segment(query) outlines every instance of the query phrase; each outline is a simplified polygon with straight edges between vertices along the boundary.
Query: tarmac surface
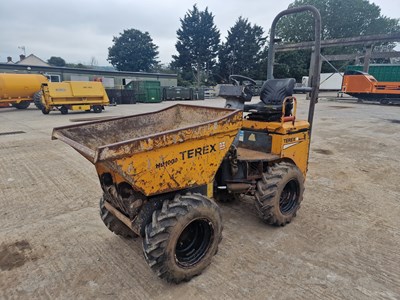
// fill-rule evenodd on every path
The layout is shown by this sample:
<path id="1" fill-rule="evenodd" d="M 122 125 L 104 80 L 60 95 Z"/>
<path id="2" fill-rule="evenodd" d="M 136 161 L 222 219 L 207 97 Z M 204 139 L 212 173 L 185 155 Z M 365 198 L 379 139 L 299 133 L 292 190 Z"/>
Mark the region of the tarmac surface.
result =
<path id="1" fill-rule="evenodd" d="M 44 115 L 32 105 L 26 110 L 6 108 L 0 110 L 0 299 L 258 299 L 400 299 L 400 106 L 368 104 L 360 104 L 353 101 L 323 99 L 316 105 L 309 169 L 302 206 L 293 222 L 285 227 L 277 228 L 266 225 L 259 220 L 252 204 L 237 202 L 221 205 L 224 225 L 223 239 L 210 267 L 189 282 L 177 285 L 167 283 L 157 277 L 146 264 L 142 254 L 141 240 L 126 240 L 111 233 L 103 224 L 99 216 L 98 206 L 101 190 L 94 167 L 76 151 L 60 141 L 50 139 L 52 128 L 94 118 L 126 115 L 158 110 L 174 103 L 122 105 L 107 108 L 102 114 L 76 112 L 65 115 L 55 112 Z M 304 95 L 299 95 L 299 118 L 305 118 L 309 107 Z M 201 101 L 191 101 L 190 104 L 223 106 L 223 98 Z"/>

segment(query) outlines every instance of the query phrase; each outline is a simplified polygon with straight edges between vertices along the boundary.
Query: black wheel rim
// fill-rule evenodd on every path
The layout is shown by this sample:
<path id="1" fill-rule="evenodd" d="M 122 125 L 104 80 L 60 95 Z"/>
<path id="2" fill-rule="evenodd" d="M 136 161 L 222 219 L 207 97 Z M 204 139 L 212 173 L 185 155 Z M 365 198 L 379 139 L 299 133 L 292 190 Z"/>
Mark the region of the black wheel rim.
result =
<path id="1" fill-rule="evenodd" d="M 290 180 L 285 186 L 281 194 L 279 205 L 281 213 L 284 214 L 289 214 L 294 211 L 298 204 L 299 190 L 299 185 L 297 181 L 298 180 Z"/>
<path id="2" fill-rule="evenodd" d="M 205 219 L 198 219 L 194 220 L 187 225 L 182 232 L 179 237 L 175 249 L 175 254 L 176 262 L 182 267 L 190 267 L 198 263 L 206 254 L 212 242 L 214 231 L 212 223 Z"/>

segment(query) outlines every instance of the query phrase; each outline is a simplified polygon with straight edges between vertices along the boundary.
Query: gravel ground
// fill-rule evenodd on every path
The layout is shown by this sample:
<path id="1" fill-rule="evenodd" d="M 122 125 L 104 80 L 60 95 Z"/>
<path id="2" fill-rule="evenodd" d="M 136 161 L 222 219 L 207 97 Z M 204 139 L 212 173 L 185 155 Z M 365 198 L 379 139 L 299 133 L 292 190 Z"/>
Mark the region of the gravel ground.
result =
<path id="1" fill-rule="evenodd" d="M 0 299 L 33 298 L 92 299 L 238 299 L 400 299 L 400 106 L 386 106 L 334 100 L 329 97 L 317 104 L 315 116 L 309 168 L 303 204 L 295 220 L 284 228 L 275 228 L 262 224 L 250 203 L 221 204 L 224 224 L 224 237 L 210 267 L 190 282 L 177 285 L 167 283 L 157 278 L 147 265 L 142 255 L 141 240 L 125 240 L 109 232 L 99 217 L 98 202 L 101 192 L 94 167 L 65 143 L 50 140 L 52 128 L 75 123 L 84 119 L 125 115 L 157 110 L 175 103 L 123 105 L 108 108 L 100 115 L 79 112 L 62 115 L 57 111 L 44 116 L 32 105 L 28 110 L 0 109 Z M 304 95 L 300 95 L 299 115 L 304 118 L 309 107 Z M 201 105 L 223 106 L 223 99 L 190 102 Z"/>

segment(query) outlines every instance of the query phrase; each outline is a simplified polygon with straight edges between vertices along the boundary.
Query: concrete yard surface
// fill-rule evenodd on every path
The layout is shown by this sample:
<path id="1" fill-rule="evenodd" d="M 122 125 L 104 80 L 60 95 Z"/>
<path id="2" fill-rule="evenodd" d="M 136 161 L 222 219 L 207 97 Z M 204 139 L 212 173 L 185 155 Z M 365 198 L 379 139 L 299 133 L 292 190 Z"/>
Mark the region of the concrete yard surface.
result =
<path id="1" fill-rule="evenodd" d="M 175 103 L 123 105 L 108 108 L 101 114 L 78 112 L 62 115 L 57 111 L 45 116 L 32 105 L 26 111 L 7 107 L 0 110 L 0 299 L 400 299 L 400 106 L 387 106 L 321 99 L 316 106 L 308 175 L 302 206 L 293 222 L 282 229 L 265 225 L 258 218 L 252 203 L 240 203 L 220 204 L 224 224 L 223 239 L 210 267 L 189 282 L 177 285 L 164 282 L 153 273 L 143 258 L 141 240 L 125 240 L 108 231 L 100 218 L 98 206 L 101 190 L 94 166 L 72 148 L 58 140 L 51 141 L 51 128 L 99 118 L 133 114 L 157 110 Z M 299 95 L 299 118 L 306 118 L 309 103 L 304 95 Z M 223 98 L 201 101 L 179 102 L 201 105 L 224 106 Z"/>

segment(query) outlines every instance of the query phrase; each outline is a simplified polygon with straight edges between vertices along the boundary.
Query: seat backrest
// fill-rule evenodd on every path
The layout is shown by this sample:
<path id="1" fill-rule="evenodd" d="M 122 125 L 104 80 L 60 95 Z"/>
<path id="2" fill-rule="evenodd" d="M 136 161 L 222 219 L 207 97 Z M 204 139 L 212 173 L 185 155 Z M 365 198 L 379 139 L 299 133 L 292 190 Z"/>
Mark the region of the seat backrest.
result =
<path id="1" fill-rule="evenodd" d="M 284 99 L 289 96 L 293 96 L 293 90 L 296 82 L 294 78 L 288 78 L 286 79 L 270 79 L 265 82 L 262 87 L 260 94 L 260 98 L 265 104 L 270 105 L 281 105 Z"/>

